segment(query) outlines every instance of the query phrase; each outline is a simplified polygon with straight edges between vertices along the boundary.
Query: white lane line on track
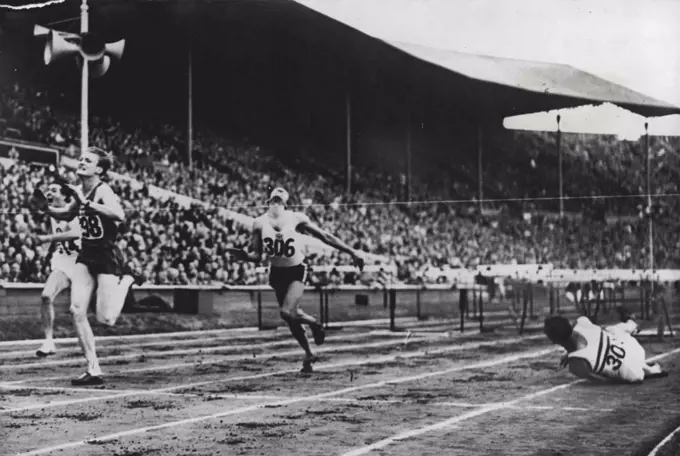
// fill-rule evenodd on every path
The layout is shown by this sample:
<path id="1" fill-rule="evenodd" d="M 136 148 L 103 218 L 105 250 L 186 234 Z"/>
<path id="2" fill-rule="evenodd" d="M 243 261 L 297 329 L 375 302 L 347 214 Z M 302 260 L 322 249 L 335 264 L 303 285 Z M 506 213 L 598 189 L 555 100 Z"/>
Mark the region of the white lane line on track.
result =
<path id="1" fill-rule="evenodd" d="M 205 342 L 216 342 L 239 340 L 261 339 L 265 341 L 282 337 L 282 333 L 273 333 L 269 334 L 249 334 L 205 337 L 185 339 L 181 339 L 146 342 L 129 342 L 116 340 L 114 344 L 96 344 L 97 350 L 115 350 L 152 347 L 175 346 L 198 344 Z M 0 351 L 0 359 L 28 356 L 35 359 L 35 349 L 30 350 L 6 351 Z M 60 343 L 57 349 L 57 354 L 68 353 L 80 353 L 81 349 L 78 345 L 63 347 Z M 35 345 L 38 348 L 42 341 L 38 341 Z"/>
<path id="2" fill-rule="evenodd" d="M 300 349 L 296 348 L 288 351 L 255 353 L 253 352 L 246 354 L 226 354 L 217 359 L 201 360 L 196 360 L 189 362 L 149 366 L 125 370 L 125 372 L 136 372 L 159 371 L 168 370 L 185 367 L 196 367 L 207 365 L 217 364 L 229 361 L 236 361 L 248 359 L 269 359 L 273 358 L 300 355 Z M 329 353 L 350 350 L 357 348 L 377 348 L 402 345 L 404 343 L 399 340 L 387 340 L 389 341 L 368 342 L 357 344 L 346 344 L 327 346 L 317 349 L 317 354 Z M 288 345 L 293 346 L 293 342 L 277 342 L 276 344 L 272 343 L 256 346 L 252 345 L 234 346 L 236 351 L 253 350 L 275 347 L 278 345 Z M 110 357 L 106 358 L 100 358 L 100 366 L 106 366 L 116 365 L 106 361 L 115 361 L 115 358 Z M 141 356 L 150 359 L 154 359 L 159 360 L 160 356 L 147 356 L 147 354 L 137 354 L 127 359 L 137 359 Z M 432 341 L 435 338 L 413 338 L 410 343 L 416 343 Z M 71 378 L 66 376 L 60 376 L 43 379 L 42 380 L 50 379 Z M 205 354 L 205 350 L 190 354 L 200 355 Z M 22 381 L 15 382 L 7 382 L 3 384 L 15 384 Z M 41 381 L 41 379 L 29 379 L 28 381 Z M 212 350 L 209 352 L 217 352 L 222 350 Z M 75 364 L 82 364 L 84 361 L 80 361 Z M 64 365 L 71 365 L 71 362 Z M 345 339 L 353 339 L 349 337 Z"/>
<path id="3" fill-rule="evenodd" d="M 435 402 L 407 402 L 403 400 L 356 398 L 340 398 L 332 397 L 318 400 L 318 402 L 345 403 L 379 405 L 399 404 L 404 405 L 421 405 L 458 408 L 476 408 L 493 406 L 500 403 Z M 257 400 L 282 400 L 291 398 L 274 395 L 248 394 L 176 393 L 168 392 L 158 392 L 154 395 L 181 398 L 202 398 L 207 400 L 224 399 L 244 401 Z M 507 408 L 522 410 L 557 410 L 581 412 L 591 412 L 602 413 L 615 411 L 615 409 L 582 407 L 558 406 L 516 405 Z M 113 390 L 100 389 L 102 390 L 73 387 L 27 387 L 15 386 L 9 387 L 5 386 L 6 389 L 48 391 L 59 393 L 82 392 L 87 393 L 105 394 Z M 116 389 L 116 393 L 127 393 L 131 395 L 142 395 L 149 391 L 142 389 Z M 298 397 L 301 401 L 305 401 L 307 397 Z"/>
<path id="4" fill-rule="evenodd" d="M 216 335 L 226 335 L 244 333 L 257 333 L 261 334 L 276 333 L 276 330 L 261 331 L 256 327 L 248 327 L 244 328 L 233 328 L 206 330 L 197 330 L 174 332 L 109 336 L 99 336 L 95 337 L 95 342 L 133 340 L 140 339 L 148 339 L 203 336 Z M 425 327 L 440 325 L 445 325 L 451 328 L 455 327 L 456 323 L 451 320 L 441 319 L 433 319 L 418 323 L 414 319 L 414 317 L 400 317 L 395 319 L 397 323 L 408 323 L 412 327 L 417 327 L 419 324 Z M 381 324 L 386 326 L 389 320 L 385 319 L 358 320 L 342 322 L 340 321 L 332 323 L 346 327 L 350 327 L 359 328 Z M 7 341 L 0 341 L 0 348 L 16 345 L 17 346 L 40 344 L 42 339 L 27 339 L 29 340 Z M 73 337 L 67 338 L 54 339 L 57 344 L 78 344 L 77 338 Z M 282 327 L 282 331 L 287 334 L 287 329 Z M 384 331 L 394 334 L 384 329 L 376 331 Z"/>
<path id="5" fill-rule="evenodd" d="M 210 337 L 195 337 L 184 339 L 171 339 L 159 341 L 147 342 L 134 342 L 118 339 L 113 340 L 114 343 L 97 345 L 97 350 L 118 350 L 136 348 L 159 347 L 171 345 L 174 346 L 197 344 L 204 342 L 209 342 L 216 343 L 222 341 L 247 340 L 256 339 L 269 340 L 286 338 L 290 334 L 287 332 L 270 331 L 252 334 L 241 334 L 217 335 Z M 42 343 L 42 339 L 33 343 L 36 349 L 11 351 L 0 351 L 0 359 L 6 359 L 17 358 L 25 356 L 30 357 L 35 359 L 35 352 L 38 346 Z M 386 330 L 372 330 L 365 332 L 355 334 L 362 334 L 366 336 L 380 336 L 397 338 L 402 337 L 401 333 L 393 332 Z M 58 353 L 80 353 L 81 349 L 76 343 L 71 346 L 64 347 L 62 342 L 56 340 Z M 444 331 L 445 327 L 441 326 L 434 329 L 442 329 L 438 332 L 420 331 L 420 328 L 415 328 L 412 333 L 425 336 L 434 335 L 452 334 L 452 331 Z"/>
<path id="6" fill-rule="evenodd" d="M 117 375 L 130 373 L 149 372 L 161 372 L 159 371 L 187 368 L 195 368 L 199 366 L 205 366 L 225 363 L 227 361 L 235 361 L 249 359 L 253 359 L 251 354 L 245 354 L 243 355 L 226 355 L 216 359 L 202 360 L 200 364 L 195 361 L 189 362 L 134 368 L 123 369 L 112 374 Z M 320 354 L 338 352 L 357 348 L 382 347 L 393 345 L 400 345 L 403 341 L 396 340 L 366 344 L 352 344 L 343 346 L 327 347 L 322 347 L 316 352 Z M 518 343 L 522 341 L 545 338 L 541 335 L 534 335 L 532 336 L 517 337 L 485 342 L 472 342 L 464 343 L 457 347 L 475 346 L 473 347 L 488 346 L 493 346 L 508 343 Z M 54 381 L 70 379 L 70 375 L 52 376 L 51 377 L 35 378 L 5 382 L 1 382 L 0 385 L 15 385 L 38 381 Z M 299 350 L 292 350 L 286 352 L 268 353 L 257 355 L 258 359 L 268 359 L 280 357 L 299 355 Z M 433 337 L 431 340 L 445 340 L 447 336 Z M 454 339 L 451 340 L 455 342 L 461 342 Z M 458 350 L 462 348 L 454 348 L 454 350 Z"/>
<path id="7" fill-rule="evenodd" d="M 652 451 L 647 455 L 650 456 L 657 456 L 664 446 L 668 444 L 679 432 L 680 434 L 680 426 L 679 426 L 669 434 L 656 446 L 652 449 Z"/>
<path id="8" fill-rule="evenodd" d="M 55 394 L 74 393 L 79 393 L 100 394 L 104 395 L 113 393 L 134 395 L 137 394 L 143 394 L 149 390 L 141 389 L 97 389 L 81 387 L 62 387 L 40 386 L 4 385 L 0 384 L 0 390 L 31 391 L 39 391 L 54 392 Z M 162 392 L 158 392 L 157 395 L 162 396 L 185 397 L 213 397 L 208 394 L 200 395 L 202 394 Z M 0 414 L 4 411 L 0 406 Z"/>
<path id="9" fill-rule="evenodd" d="M 150 396 L 168 393 L 174 391 L 224 383 L 270 377 L 286 374 L 299 372 L 299 367 L 285 370 L 235 377 L 230 377 L 178 385 L 150 390 L 144 390 L 129 392 L 122 392 L 108 395 L 37 404 L 14 408 L 0 410 L 0 415 L 31 410 L 41 409 L 107 400 L 119 399 L 134 396 Z M 325 370 L 337 368 L 375 364 L 381 364 L 401 359 L 414 358 L 430 355 L 434 355 L 477 348 L 484 346 L 492 346 L 510 342 L 508 339 L 486 343 L 473 343 L 446 347 L 438 349 L 417 351 L 386 355 L 359 360 L 354 360 L 315 366 L 315 370 Z M 14 389 L 15 385 L 0 384 L 0 390 L 4 387 Z M 26 389 L 31 389 L 27 384 Z M 548 351 L 555 351 L 554 348 Z"/>
<path id="10" fill-rule="evenodd" d="M 228 345 L 175 350 L 138 352 L 129 354 L 105 356 L 99 357 L 100 365 L 106 365 L 110 362 L 125 360 L 133 360 L 138 358 L 142 355 L 149 359 L 172 357 L 172 356 L 195 355 L 233 351 L 253 350 L 283 346 L 295 346 L 297 342 L 295 340 L 286 338 L 287 339 L 252 344 Z M 37 368 L 45 368 L 49 367 L 79 365 L 83 364 L 83 360 L 79 358 L 51 360 L 43 360 L 29 363 L 3 364 L 0 365 L 0 371 Z M 350 334 L 334 337 L 330 337 L 326 340 L 330 342 L 364 338 L 368 338 L 372 336 L 364 333 Z M 418 341 L 432 339 L 436 337 L 429 335 L 418 336 Z M 393 338 L 390 343 L 397 344 L 401 342 L 397 338 Z M 206 340 L 206 342 L 212 342 L 212 340 Z"/>
<path id="11" fill-rule="evenodd" d="M 494 406 L 502 404 L 501 402 L 492 403 L 442 402 L 422 402 L 414 401 L 410 402 L 402 400 L 376 399 L 344 398 L 329 397 L 316 400 L 316 402 L 347 403 L 373 405 L 390 405 L 394 404 L 407 405 L 421 405 L 441 407 L 462 408 L 478 408 Z M 580 412 L 587 412 L 602 413 L 615 411 L 613 409 L 586 407 L 552 406 L 524 405 L 516 405 L 507 407 L 519 410 L 558 410 Z M 217 398 L 239 400 L 281 400 L 292 399 L 292 397 L 285 397 L 274 395 L 240 394 L 218 394 L 209 396 L 212 398 Z M 296 397 L 302 402 L 308 400 L 304 397 Z"/>
<path id="12" fill-rule="evenodd" d="M 249 327 L 245 328 L 235 328 L 207 330 L 201 330 L 174 332 L 165 332 L 146 334 L 118 335 L 116 336 L 95 336 L 95 342 L 126 340 L 167 338 L 180 337 L 191 337 L 197 335 L 203 336 L 238 333 L 249 333 L 258 331 L 257 327 Z M 39 344 L 42 339 L 25 339 L 27 340 L 4 341 L 0 341 L 0 348 L 13 345 L 20 346 Z M 54 339 L 57 344 L 77 344 L 78 340 L 74 337 L 62 338 Z"/>
<path id="13" fill-rule="evenodd" d="M 253 359 L 252 353 L 239 355 L 226 355 L 216 359 L 205 360 L 177 363 L 169 365 L 167 364 L 137 368 L 127 368 L 113 373 L 114 375 L 119 374 L 169 370 L 183 368 L 192 368 L 223 363 L 227 361 L 236 361 L 249 359 Z M 377 344 L 381 346 L 399 345 L 403 343 L 398 340 L 358 344 L 350 344 L 328 347 L 319 348 L 318 353 L 332 353 L 349 349 L 373 347 Z M 68 375 L 37 378 L 31 378 L 23 380 L 0 382 L 0 386 L 7 385 L 17 385 L 24 384 L 29 382 L 62 380 L 72 378 Z M 284 356 L 299 354 L 299 350 L 293 350 L 289 351 L 272 353 L 265 353 L 257 355 L 255 359 L 270 359 L 279 356 Z M 436 340 L 439 338 L 423 338 L 422 341 L 432 340 Z"/>
<path id="14" fill-rule="evenodd" d="M 342 456 L 360 456 L 385 447 L 402 440 L 414 438 L 432 432 L 452 427 L 464 421 L 492 412 L 498 411 L 516 405 L 520 402 L 537 398 L 569 387 L 579 383 L 583 383 L 585 381 L 580 379 L 571 382 L 543 390 L 530 394 L 505 402 L 491 405 L 457 416 L 448 419 L 432 425 L 403 432 L 365 446 L 343 453 Z M 652 357 L 646 361 L 653 362 L 680 352 L 680 347 L 675 349 Z"/>
<path id="15" fill-rule="evenodd" d="M 55 451 L 76 448 L 86 444 L 95 443 L 99 444 L 116 439 L 158 430 L 194 424 L 200 422 L 254 411 L 266 407 L 285 406 L 303 402 L 301 398 L 288 398 L 288 399 L 272 402 L 264 402 L 234 409 L 223 412 L 170 422 L 159 425 L 137 428 L 80 441 L 70 442 L 18 454 L 17 456 L 29 456 L 45 454 Z M 555 348 L 538 351 L 521 353 L 489 361 L 475 363 L 438 371 L 409 376 L 341 389 L 330 392 L 307 396 L 303 401 L 311 401 L 338 396 L 362 390 L 415 381 L 462 371 L 490 367 L 520 360 L 538 357 L 555 352 Z"/>

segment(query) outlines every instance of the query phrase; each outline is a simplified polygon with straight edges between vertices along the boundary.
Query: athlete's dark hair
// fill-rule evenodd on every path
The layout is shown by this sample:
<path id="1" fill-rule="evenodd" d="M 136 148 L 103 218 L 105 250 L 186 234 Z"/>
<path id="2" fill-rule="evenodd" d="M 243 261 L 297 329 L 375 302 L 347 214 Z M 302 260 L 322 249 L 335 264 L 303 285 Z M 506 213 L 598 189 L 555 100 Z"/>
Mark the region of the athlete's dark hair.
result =
<path id="1" fill-rule="evenodd" d="M 64 198 L 65 203 L 69 203 L 72 201 L 72 197 L 70 193 L 66 192 L 64 187 L 68 184 L 67 180 L 58 174 L 53 175 L 53 181 L 48 185 L 55 185 L 59 186 L 59 191 Z"/>
<path id="2" fill-rule="evenodd" d="M 101 176 L 103 176 L 109 171 L 113 164 L 113 156 L 111 153 L 107 152 L 100 148 L 96 147 L 89 147 L 87 151 L 90 153 L 96 154 L 98 157 L 98 165 L 102 170 Z"/>
<path id="3" fill-rule="evenodd" d="M 552 316 L 547 318 L 546 319 L 544 325 L 544 332 L 546 335 L 553 343 L 560 344 L 567 341 L 571 335 L 573 331 L 572 325 L 568 319 L 562 316 Z"/>

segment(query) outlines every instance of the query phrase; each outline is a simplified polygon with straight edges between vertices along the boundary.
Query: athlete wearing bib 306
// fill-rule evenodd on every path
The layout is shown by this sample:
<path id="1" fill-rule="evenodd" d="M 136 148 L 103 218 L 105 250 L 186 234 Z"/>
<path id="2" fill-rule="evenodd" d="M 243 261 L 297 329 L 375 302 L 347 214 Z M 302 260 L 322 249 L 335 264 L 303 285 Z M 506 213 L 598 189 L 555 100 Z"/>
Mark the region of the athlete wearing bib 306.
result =
<path id="1" fill-rule="evenodd" d="M 585 316 L 579 317 L 573 327 L 565 317 L 557 316 L 546 319 L 545 326 L 545 333 L 552 342 L 561 345 L 568 351 L 562 360 L 562 366 L 568 365 L 571 372 L 578 377 L 599 381 L 606 380 L 627 383 L 639 383 L 645 379 L 668 375 L 661 368 L 659 364 L 647 364 L 645 357 L 645 350 L 632 335 L 637 331 L 637 325 L 632 318 L 623 316 L 622 323 L 603 328 L 594 324 Z"/>
<path id="2" fill-rule="evenodd" d="M 285 189 L 278 187 L 273 190 L 268 201 L 270 205 L 268 212 L 254 220 L 250 252 L 240 249 L 227 249 L 237 260 L 259 262 L 265 254 L 270 260 L 271 266 L 269 283 L 274 290 L 281 310 L 280 315 L 288 325 L 291 332 L 305 352 L 302 371 L 308 373 L 312 371 L 312 364 L 318 360 L 311 350 L 302 324 L 309 326 L 313 333 L 316 345 L 324 343 L 325 335 L 322 325 L 313 317 L 307 314 L 298 307 L 304 291 L 306 275 L 306 267 L 304 260 L 302 231 L 329 245 L 349 254 L 359 268 L 363 268 L 364 261 L 354 250 L 334 236 L 313 224 L 305 214 L 286 210 L 285 206 L 290 196 Z"/>
<path id="3" fill-rule="evenodd" d="M 52 234 L 56 236 L 65 233 L 72 233 L 74 237 L 72 238 L 60 240 L 54 240 L 55 246 L 50 265 L 52 271 L 59 271 L 65 274 L 70 280 L 72 275 L 72 271 L 81 249 L 81 242 L 79 237 L 80 233 L 80 225 L 77 218 L 69 222 L 61 221 L 52 218 L 51 221 Z"/>
<path id="4" fill-rule="evenodd" d="M 305 214 L 289 211 L 285 211 L 275 223 L 266 215 L 259 217 L 257 222 L 262 228 L 262 237 L 263 251 L 270 260 L 270 273 L 269 282 L 276 294 L 279 304 L 283 306 L 283 301 L 290 284 L 297 281 L 306 283 L 307 267 L 304 263 L 305 257 L 303 250 L 302 235 L 297 230 L 298 226 L 309 223 L 309 219 Z"/>

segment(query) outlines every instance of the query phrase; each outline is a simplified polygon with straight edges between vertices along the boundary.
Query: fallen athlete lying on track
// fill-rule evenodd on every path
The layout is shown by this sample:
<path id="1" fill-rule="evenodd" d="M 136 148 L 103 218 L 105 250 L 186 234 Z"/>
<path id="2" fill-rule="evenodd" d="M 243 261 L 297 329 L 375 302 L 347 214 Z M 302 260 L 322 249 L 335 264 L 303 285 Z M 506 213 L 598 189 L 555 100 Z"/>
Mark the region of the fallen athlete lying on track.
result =
<path id="1" fill-rule="evenodd" d="M 622 309 L 618 309 L 623 322 L 605 328 L 595 325 L 585 316 L 579 317 L 573 326 L 569 320 L 562 316 L 547 317 L 543 330 L 550 341 L 565 348 L 567 352 L 561 359 L 561 367 L 567 367 L 575 375 L 581 378 L 601 382 L 640 383 L 646 379 L 667 376 L 659 364 L 647 364 L 645 354 L 645 350 L 633 336 L 639 330 L 635 320 Z"/>

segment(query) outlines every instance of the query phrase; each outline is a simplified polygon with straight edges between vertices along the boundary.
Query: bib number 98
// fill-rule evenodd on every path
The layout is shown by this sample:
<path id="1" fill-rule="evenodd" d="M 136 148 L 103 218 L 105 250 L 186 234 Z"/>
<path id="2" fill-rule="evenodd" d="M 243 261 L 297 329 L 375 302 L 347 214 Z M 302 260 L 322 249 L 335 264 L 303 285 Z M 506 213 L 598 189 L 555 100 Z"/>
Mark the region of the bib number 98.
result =
<path id="1" fill-rule="evenodd" d="M 103 236 L 103 228 L 99 217 L 95 215 L 82 215 L 79 219 L 82 237 L 85 239 L 101 239 Z"/>

